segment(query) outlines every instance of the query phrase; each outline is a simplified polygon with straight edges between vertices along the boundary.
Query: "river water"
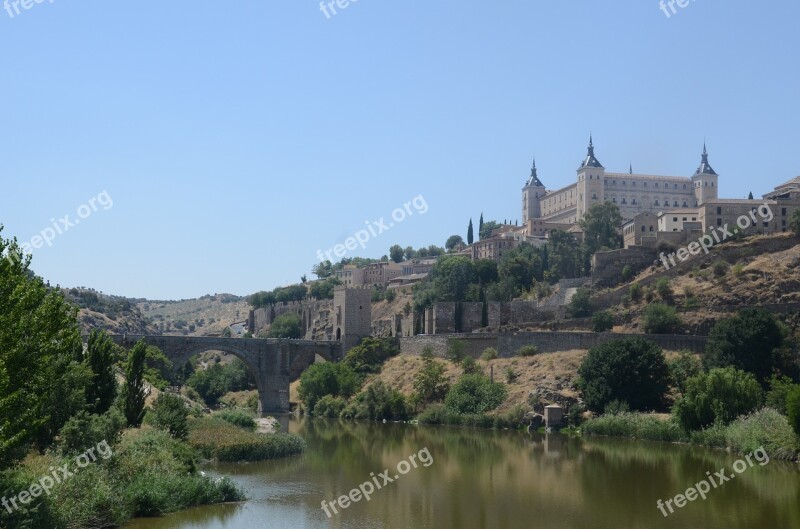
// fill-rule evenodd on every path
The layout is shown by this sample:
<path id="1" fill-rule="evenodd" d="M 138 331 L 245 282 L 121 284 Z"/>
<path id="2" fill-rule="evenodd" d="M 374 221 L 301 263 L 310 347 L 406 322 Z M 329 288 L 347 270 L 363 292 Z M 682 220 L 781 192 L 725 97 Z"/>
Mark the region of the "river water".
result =
<path id="1" fill-rule="evenodd" d="M 774 460 L 763 465 L 753 457 L 751 466 L 733 465 L 740 457 L 721 451 L 684 446 L 603 438 L 582 438 L 503 431 L 330 421 L 299 421 L 282 418 L 282 423 L 309 442 L 305 456 L 283 460 L 248 464 L 215 464 L 204 469 L 213 475 L 228 475 L 245 489 L 250 500 L 242 504 L 196 508 L 159 519 L 135 520 L 127 529 L 315 529 L 322 528 L 355 529 L 659 529 L 800 529 L 800 467 Z M 710 489 L 705 500 L 699 497 L 682 508 L 673 507 L 674 512 L 665 517 L 657 507 L 657 500 L 666 501 L 721 470 L 735 477 Z M 367 482 L 376 490 L 368 501 L 356 494 L 347 509 L 328 507 L 330 519 L 321 507 L 321 501 L 331 502 Z M 390 483 L 379 477 L 388 468 Z"/>

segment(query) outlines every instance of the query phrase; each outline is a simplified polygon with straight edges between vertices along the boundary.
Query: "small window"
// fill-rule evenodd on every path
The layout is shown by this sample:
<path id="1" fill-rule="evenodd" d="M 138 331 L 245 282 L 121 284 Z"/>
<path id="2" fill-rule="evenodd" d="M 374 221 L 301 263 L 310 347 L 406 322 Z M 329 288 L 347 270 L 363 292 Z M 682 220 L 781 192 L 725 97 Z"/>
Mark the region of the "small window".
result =
<path id="1" fill-rule="evenodd" d="M 786 216 L 787 212 L 787 209 L 786 208 L 782 208 L 782 216 Z"/>
<path id="2" fill-rule="evenodd" d="M 632 199 L 632 204 L 635 205 L 637 204 L 635 203 L 637 203 L 635 198 Z"/>
<path id="3" fill-rule="evenodd" d="M 622 203 L 623 205 L 627 204 L 626 199 L 624 198 L 622 198 Z"/>
<path id="4" fill-rule="evenodd" d="M 654 204 L 655 206 L 659 206 L 659 201 L 657 200 L 655 200 Z"/>
<path id="5" fill-rule="evenodd" d="M 677 222 L 678 220 L 678 218 L 677 217 L 673 217 L 673 222 Z"/>
<path id="6" fill-rule="evenodd" d="M 656 188 L 660 187 L 659 186 L 658 182 L 656 182 L 655 185 Z"/>
<path id="7" fill-rule="evenodd" d="M 722 220 L 721 218 L 717 218 L 717 226 L 722 226 Z"/>
<path id="8" fill-rule="evenodd" d="M 688 221 L 687 220 L 687 217 L 683 217 L 682 220 L 684 222 Z"/>
<path id="9" fill-rule="evenodd" d="M 722 209 L 721 207 L 717 207 L 717 215 L 721 215 L 722 213 Z"/>
<path id="10" fill-rule="evenodd" d="M 649 231 L 652 232 L 654 231 L 654 228 L 651 224 L 649 227 Z"/>
<path id="11" fill-rule="evenodd" d="M 642 230 L 642 232 L 646 232 L 646 226 L 643 225 L 642 228 L 641 232 Z"/>

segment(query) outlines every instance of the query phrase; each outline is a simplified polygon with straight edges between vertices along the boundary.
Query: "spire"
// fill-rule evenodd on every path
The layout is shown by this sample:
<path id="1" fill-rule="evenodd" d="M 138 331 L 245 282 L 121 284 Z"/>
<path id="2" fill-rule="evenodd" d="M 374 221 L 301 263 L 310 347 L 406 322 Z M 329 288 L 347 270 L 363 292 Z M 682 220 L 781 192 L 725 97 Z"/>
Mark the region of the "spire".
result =
<path id="1" fill-rule="evenodd" d="M 592 135 L 590 132 L 590 136 L 587 155 L 586 159 L 582 162 L 581 167 L 582 168 L 588 167 L 603 168 L 601 164 L 596 158 L 594 152 L 594 148 Z"/>
<path id="2" fill-rule="evenodd" d="M 629 174 L 633 175 L 631 174 L 633 174 L 632 166 L 632 162 L 629 166 Z"/>
<path id="3" fill-rule="evenodd" d="M 701 158 L 701 163 L 696 172 L 694 176 L 701 175 L 718 175 L 709 164 L 706 142 L 704 142 L 703 152 Z"/>
<path id="4" fill-rule="evenodd" d="M 536 165 L 534 156 L 530 177 L 527 182 L 526 186 L 539 187 L 545 187 L 538 177 Z"/>

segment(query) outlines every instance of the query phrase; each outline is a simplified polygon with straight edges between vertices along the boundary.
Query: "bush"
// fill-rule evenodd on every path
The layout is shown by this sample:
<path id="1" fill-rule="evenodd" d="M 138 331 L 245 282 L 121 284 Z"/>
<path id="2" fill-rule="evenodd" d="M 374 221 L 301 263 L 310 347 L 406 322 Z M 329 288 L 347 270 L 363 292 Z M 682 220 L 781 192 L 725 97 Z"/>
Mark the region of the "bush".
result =
<path id="1" fill-rule="evenodd" d="M 309 412 L 313 411 L 318 401 L 326 395 L 339 396 L 347 398 L 353 395 L 361 384 L 358 374 L 348 365 L 344 363 L 332 363 L 324 362 L 314 364 L 301 374 L 299 392 L 300 398 Z"/>
<path id="2" fill-rule="evenodd" d="M 695 355 L 687 351 L 682 351 L 678 359 L 668 362 L 668 366 L 672 380 L 678 390 L 683 394 L 686 390 L 686 382 L 691 378 L 699 374 L 702 369 L 701 363 Z"/>
<path id="3" fill-rule="evenodd" d="M 96 446 L 103 441 L 114 444 L 118 441 L 121 434 L 126 425 L 125 417 L 117 407 L 112 407 L 104 415 L 93 415 L 84 411 L 79 413 L 68 420 L 59 433 L 60 447 L 64 454 L 74 454 L 81 453 L 89 447 Z"/>
<path id="4" fill-rule="evenodd" d="M 677 314 L 676 310 L 672 307 L 658 303 L 654 303 L 647 306 L 643 318 L 645 334 L 668 334 L 674 332 L 681 323 L 680 317 Z"/>
<path id="5" fill-rule="evenodd" d="M 625 265 L 622 270 L 621 274 L 621 278 L 623 282 L 627 282 L 634 276 L 632 268 L 629 265 Z"/>
<path id="6" fill-rule="evenodd" d="M 591 306 L 589 289 L 583 288 L 579 288 L 572 297 L 568 305 L 567 310 L 568 316 L 572 318 L 579 318 L 589 316 L 591 313 Z"/>
<path id="7" fill-rule="evenodd" d="M 789 392 L 796 386 L 791 378 L 783 376 L 773 375 L 770 381 L 770 389 L 766 394 L 765 405 L 776 410 L 780 413 L 786 415 L 787 411 L 786 405 Z"/>
<path id="8" fill-rule="evenodd" d="M 498 352 L 495 348 L 487 348 L 482 352 L 481 357 L 482 360 L 489 361 L 497 359 L 499 356 Z"/>
<path id="9" fill-rule="evenodd" d="M 381 380 L 372 384 L 360 393 L 356 397 L 342 412 L 342 417 L 363 420 L 406 420 L 409 416 L 408 405 L 403 394 L 385 385 Z"/>
<path id="10" fill-rule="evenodd" d="M 346 407 L 348 402 L 342 397 L 334 397 L 330 395 L 326 395 L 318 401 L 313 410 L 313 415 L 317 417 L 328 418 L 338 418 Z"/>
<path id="11" fill-rule="evenodd" d="M 787 411 L 789 422 L 795 433 L 800 436 L 800 385 L 796 385 L 792 390 L 787 393 L 785 406 Z"/>
<path id="12" fill-rule="evenodd" d="M 615 400 L 606 405 L 604 411 L 604 415 L 617 415 L 630 412 L 630 408 L 627 402 Z"/>
<path id="13" fill-rule="evenodd" d="M 461 364 L 462 369 L 464 374 L 479 374 L 483 372 L 480 367 L 475 360 L 471 356 L 467 356 L 462 359 Z"/>
<path id="14" fill-rule="evenodd" d="M 478 414 L 493 410 L 503 402 L 508 394 L 504 385 L 493 382 L 486 375 L 463 375 L 447 394 L 445 398 L 445 406 L 447 411 L 458 414 Z"/>
<path id="15" fill-rule="evenodd" d="M 236 410 L 224 410 L 214 414 L 214 416 L 240 428 L 253 431 L 256 429 L 257 425 L 255 420 L 248 414 L 244 412 Z"/>
<path id="16" fill-rule="evenodd" d="M 215 363 L 206 369 L 194 372 L 187 381 L 187 385 L 195 390 L 209 407 L 215 406 L 223 395 L 230 392 L 248 390 L 255 387 L 255 379 L 243 361 L 235 357 L 230 363 L 225 364 Z"/>
<path id="17" fill-rule="evenodd" d="M 635 283 L 630 286 L 629 291 L 629 298 L 633 301 L 639 301 L 642 296 L 642 288 L 639 283 Z"/>
<path id="18" fill-rule="evenodd" d="M 540 351 L 538 347 L 534 345 L 528 345 L 520 348 L 517 352 L 517 356 L 523 357 L 527 357 L 534 356 L 540 354 Z"/>
<path id="19" fill-rule="evenodd" d="M 443 364 L 433 359 L 432 356 L 423 356 L 423 367 L 418 373 L 413 383 L 414 391 L 412 398 L 412 402 L 417 406 L 422 404 L 426 404 L 443 400 L 449 390 L 450 386 L 448 379 L 444 374 L 445 368 Z"/>
<path id="20" fill-rule="evenodd" d="M 727 445 L 736 451 L 743 453 L 750 453 L 762 447 L 769 453 L 780 459 L 794 459 L 798 446 L 798 440 L 785 416 L 780 414 L 775 410 L 766 408 L 747 415 L 739 417 L 726 428 L 726 439 Z"/>
<path id="21" fill-rule="evenodd" d="M 302 321 L 299 315 L 294 313 L 285 313 L 276 317 L 270 327 L 269 338 L 292 339 L 298 339 L 303 338 Z"/>
<path id="22" fill-rule="evenodd" d="M 448 341 L 448 350 L 447 355 L 450 360 L 457 363 L 461 361 L 465 354 L 466 344 L 463 340 L 451 338 Z"/>
<path id="23" fill-rule="evenodd" d="M 173 437 L 180 439 L 185 439 L 188 434 L 187 419 L 189 413 L 186 405 L 184 401 L 181 397 L 163 392 L 155 401 L 153 411 L 153 424 L 158 428 L 167 432 Z"/>
<path id="24" fill-rule="evenodd" d="M 512 367 L 508 367 L 505 371 L 505 375 L 507 383 L 509 383 L 509 384 L 514 382 L 518 379 L 519 375 Z"/>
<path id="25" fill-rule="evenodd" d="M 675 403 L 673 411 L 683 428 L 688 431 L 698 430 L 714 423 L 727 424 L 739 416 L 751 412 L 760 406 L 763 398 L 761 388 L 752 374 L 731 367 L 715 369 L 688 379 L 685 393 Z"/>
<path id="26" fill-rule="evenodd" d="M 639 338 L 627 338 L 609 341 L 591 349 L 579 369 L 578 389 L 582 392 L 586 406 L 591 410 L 597 412 L 602 411 L 607 404 L 615 400 L 627 402 L 632 410 L 642 411 L 662 408 L 664 404 L 664 396 L 668 389 L 669 373 L 663 353 L 660 348 L 653 343 Z"/>
<path id="27" fill-rule="evenodd" d="M 729 264 L 725 261 L 721 260 L 717 260 L 712 266 L 712 270 L 715 276 L 721 277 L 727 274 L 729 268 Z"/>
<path id="28" fill-rule="evenodd" d="M 670 280 L 662 276 L 655 284 L 655 289 L 661 299 L 665 301 L 670 301 L 672 298 L 674 293 L 670 285 Z"/>
<path id="29" fill-rule="evenodd" d="M 592 318 L 592 328 L 593 332 L 599 333 L 611 331 L 613 328 L 613 316 L 607 311 L 601 311 L 594 314 Z"/>

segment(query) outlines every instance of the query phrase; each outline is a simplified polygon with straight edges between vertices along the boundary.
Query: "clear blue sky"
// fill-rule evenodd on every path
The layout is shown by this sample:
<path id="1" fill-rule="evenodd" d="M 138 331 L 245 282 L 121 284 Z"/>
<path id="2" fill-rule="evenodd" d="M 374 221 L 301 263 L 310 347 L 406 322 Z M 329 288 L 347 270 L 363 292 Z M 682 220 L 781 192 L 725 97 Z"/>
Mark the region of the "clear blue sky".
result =
<path id="1" fill-rule="evenodd" d="M 46 0 L 12 17 L 0 9 L 0 161 L 0 218 L 5 235 L 27 241 L 67 213 L 74 221 L 79 206 L 106 190 L 114 207 L 99 210 L 33 254 L 36 273 L 64 286 L 90 286 L 111 294 L 164 299 L 225 292 L 243 295 L 299 280 L 315 263 L 317 249 L 327 249 L 420 194 L 429 207 L 368 242 L 366 250 L 348 253 L 379 258 L 392 245 L 443 245 L 449 234 L 465 234 L 469 217 L 512 221 L 520 217 L 520 192 L 535 154 L 542 182 L 554 189 L 572 182 L 592 130 L 599 160 L 611 171 L 624 171 L 631 161 L 636 172 L 689 176 L 697 166 L 705 137 L 723 197 L 758 196 L 800 173 L 800 79 L 797 28 L 800 4 L 787 0 L 768 2 L 696 0 L 667 19 L 655 0 L 549 2 L 528 0 L 415 2 L 360 0 L 328 20 L 314 0 L 214 2 L 130 2 Z"/>

